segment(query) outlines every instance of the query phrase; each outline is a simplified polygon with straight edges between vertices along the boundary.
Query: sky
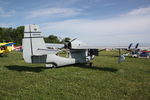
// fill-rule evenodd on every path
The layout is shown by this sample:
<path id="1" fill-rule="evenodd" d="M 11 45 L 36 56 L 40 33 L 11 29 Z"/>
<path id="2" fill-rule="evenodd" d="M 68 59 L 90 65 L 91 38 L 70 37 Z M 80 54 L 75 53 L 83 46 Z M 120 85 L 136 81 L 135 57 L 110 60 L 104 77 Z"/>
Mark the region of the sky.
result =
<path id="1" fill-rule="evenodd" d="M 15 27 L 32 24 L 37 24 L 39 25 L 44 36 L 47 36 L 52 34 L 63 38 L 65 37 L 76 38 L 86 43 L 95 44 L 105 44 L 112 43 L 116 44 L 135 43 L 150 43 L 150 0 L 0 0 L 0 27 Z"/>

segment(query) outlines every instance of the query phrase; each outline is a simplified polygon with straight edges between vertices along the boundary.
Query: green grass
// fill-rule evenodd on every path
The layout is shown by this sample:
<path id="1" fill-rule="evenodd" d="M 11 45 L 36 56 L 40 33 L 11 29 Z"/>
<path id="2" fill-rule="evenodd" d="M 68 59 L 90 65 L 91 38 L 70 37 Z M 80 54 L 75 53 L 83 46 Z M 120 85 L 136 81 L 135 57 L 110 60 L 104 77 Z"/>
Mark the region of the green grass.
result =
<path id="1" fill-rule="evenodd" d="M 125 62 L 120 64 L 117 63 L 117 59 L 118 52 L 114 51 L 109 52 L 101 52 L 99 56 L 93 61 L 93 67 L 89 67 L 86 65 L 81 65 L 62 67 L 60 68 L 46 69 L 43 64 L 29 64 L 25 63 L 20 52 L 12 52 L 5 56 L 0 58 L 0 100 L 150 100 L 150 59 L 140 59 L 127 57 Z"/>

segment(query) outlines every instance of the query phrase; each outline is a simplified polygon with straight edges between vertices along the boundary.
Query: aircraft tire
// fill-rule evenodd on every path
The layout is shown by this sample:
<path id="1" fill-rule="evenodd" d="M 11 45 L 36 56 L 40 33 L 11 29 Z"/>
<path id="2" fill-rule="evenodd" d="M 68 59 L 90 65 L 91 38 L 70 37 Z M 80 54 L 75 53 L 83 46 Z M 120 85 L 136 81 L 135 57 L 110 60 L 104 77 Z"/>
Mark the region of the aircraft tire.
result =
<path id="1" fill-rule="evenodd" d="M 56 68 L 57 66 L 57 64 L 53 63 L 49 64 L 44 65 L 48 68 Z"/>
<path id="2" fill-rule="evenodd" d="M 57 67 L 57 64 L 53 64 L 52 67 L 55 68 Z"/>

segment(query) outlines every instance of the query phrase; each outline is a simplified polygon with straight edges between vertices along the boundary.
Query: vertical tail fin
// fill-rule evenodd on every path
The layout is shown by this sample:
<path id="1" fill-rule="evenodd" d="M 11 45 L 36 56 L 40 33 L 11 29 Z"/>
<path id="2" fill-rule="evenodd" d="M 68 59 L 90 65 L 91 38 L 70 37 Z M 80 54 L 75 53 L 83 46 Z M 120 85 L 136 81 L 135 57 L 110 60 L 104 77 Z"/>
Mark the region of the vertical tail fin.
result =
<path id="1" fill-rule="evenodd" d="M 38 49 L 46 49 L 45 43 L 43 37 L 41 35 L 40 29 L 38 25 L 26 25 L 25 27 L 24 34 L 23 43 L 22 41 L 23 45 L 23 57 L 26 62 L 30 63 L 34 62 L 32 60 L 32 56 L 37 55 L 41 55 L 38 53 Z"/>

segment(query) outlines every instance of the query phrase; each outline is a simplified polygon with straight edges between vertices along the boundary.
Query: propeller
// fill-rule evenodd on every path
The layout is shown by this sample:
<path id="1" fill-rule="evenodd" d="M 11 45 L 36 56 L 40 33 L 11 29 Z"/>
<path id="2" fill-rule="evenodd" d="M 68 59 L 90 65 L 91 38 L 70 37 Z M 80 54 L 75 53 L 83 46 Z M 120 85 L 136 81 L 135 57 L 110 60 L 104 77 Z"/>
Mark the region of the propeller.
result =
<path id="1" fill-rule="evenodd" d="M 71 49 L 72 47 L 71 41 L 72 43 L 74 41 L 78 38 L 73 38 L 75 39 L 65 41 L 64 46 L 65 49 Z"/>
<path id="2" fill-rule="evenodd" d="M 63 49 L 63 48 L 67 49 L 71 49 L 72 47 L 71 41 L 72 43 L 74 41 L 78 38 L 75 38 L 71 40 L 65 40 L 65 37 L 64 39 L 60 37 L 59 36 L 59 40 L 61 40 L 64 45 L 65 46 L 61 48 Z"/>
<path id="3" fill-rule="evenodd" d="M 130 54 L 133 56 L 136 56 L 134 55 L 138 56 L 140 49 L 138 49 L 139 45 L 139 44 L 138 42 L 135 46 L 135 48 L 131 48 L 132 44 L 132 42 L 128 47 L 127 51 L 130 53 L 126 53 L 125 52 L 124 56 L 128 56 Z"/>

